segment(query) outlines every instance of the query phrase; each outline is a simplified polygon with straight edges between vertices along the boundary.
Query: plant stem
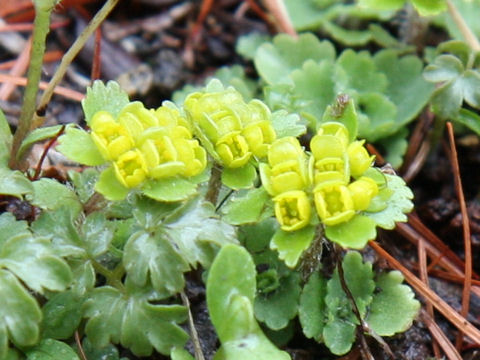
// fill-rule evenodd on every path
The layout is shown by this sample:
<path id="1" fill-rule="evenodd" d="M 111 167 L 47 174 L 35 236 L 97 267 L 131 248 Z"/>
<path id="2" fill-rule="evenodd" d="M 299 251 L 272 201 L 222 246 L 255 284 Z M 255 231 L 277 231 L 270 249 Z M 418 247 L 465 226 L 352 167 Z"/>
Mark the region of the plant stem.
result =
<path id="1" fill-rule="evenodd" d="M 205 197 L 207 201 L 211 202 L 214 206 L 216 206 L 220 189 L 221 187 L 221 170 L 217 164 L 214 164 L 211 171 L 211 176 L 208 185 L 208 189 Z"/>
<path id="2" fill-rule="evenodd" d="M 196 360 L 205 360 L 201 347 L 197 331 L 196 330 L 192 314 L 190 309 L 190 305 L 189 300 L 185 293 L 183 291 L 180 293 L 182 300 L 183 304 L 187 307 L 188 311 L 188 320 L 190 331 L 190 333 L 194 347 L 195 357 Z"/>
<path id="3" fill-rule="evenodd" d="M 123 284 L 119 278 L 117 278 L 119 271 L 117 270 L 118 266 L 113 272 L 95 260 L 91 259 L 94 270 L 106 278 L 106 283 L 114 287 L 120 291 L 122 292 L 126 291 Z"/>
<path id="4" fill-rule="evenodd" d="M 43 60 L 43 56 L 45 52 L 46 44 L 46 38 L 49 31 L 50 21 L 50 15 L 55 4 L 55 0 L 44 1 L 38 0 L 34 2 L 36 15 L 35 15 L 33 35 L 32 48 L 30 54 L 30 63 L 27 75 L 27 83 L 24 94 L 22 106 L 17 129 L 13 138 L 9 166 L 14 169 L 19 168 L 19 162 L 17 158 L 17 153 L 22 142 L 29 132 L 36 106 L 36 97 L 38 92 Z"/>
<path id="5" fill-rule="evenodd" d="M 446 0 L 448 11 L 453 20 L 462 34 L 465 40 L 474 51 L 480 51 L 480 43 L 476 36 L 465 21 L 461 14 L 457 8 L 451 0 Z"/>

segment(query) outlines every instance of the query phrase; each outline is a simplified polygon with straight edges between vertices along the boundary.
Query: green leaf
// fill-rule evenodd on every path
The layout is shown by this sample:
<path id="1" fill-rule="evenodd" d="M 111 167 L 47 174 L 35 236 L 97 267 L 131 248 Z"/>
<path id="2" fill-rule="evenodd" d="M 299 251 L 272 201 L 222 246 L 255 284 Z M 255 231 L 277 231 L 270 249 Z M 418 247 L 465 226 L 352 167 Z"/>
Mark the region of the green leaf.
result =
<path id="1" fill-rule="evenodd" d="M 162 229 L 162 234 L 167 237 L 184 260 L 194 267 L 199 263 L 204 267 L 208 267 L 213 259 L 212 255 L 211 247 L 220 247 L 226 244 L 237 242 L 234 228 L 225 222 L 220 220 L 216 214 L 213 205 L 200 199 L 194 199 L 180 208 L 173 214 L 166 219 Z"/>
<path id="2" fill-rule="evenodd" d="M 7 167 L 8 161 L 9 160 L 12 137 L 11 130 L 7 120 L 2 110 L 0 108 L 0 167 Z"/>
<path id="3" fill-rule="evenodd" d="M 433 63 L 428 65 L 424 70 L 423 75 L 426 80 L 430 82 L 437 82 L 450 81 L 454 80 L 464 72 L 464 66 L 460 60 L 460 59 L 453 55 L 449 54 L 444 54 L 436 57 Z"/>
<path id="4" fill-rule="evenodd" d="M 268 217 L 261 221 L 254 223 L 250 225 L 246 225 L 239 228 L 239 239 L 242 244 L 248 249 L 250 253 L 255 254 L 264 251 L 269 248 L 270 241 L 278 227 L 278 223 L 275 218 Z M 277 257 L 276 253 L 274 257 Z"/>
<path id="5" fill-rule="evenodd" d="M 17 154 L 17 158 L 21 158 L 26 151 L 33 145 L 37 142 L 52 138 L 56 136 L 60 131 L 64 125 L 55 125 L 57 126 L 44 127 L 35 129 L 29 133 L 22 142 L 19 149 Z"/>
<path id="6" fill-rule="evenodd" d="M 175 250 L 169 241 L 164 237 L 158 234 L 152 234 L 141 231 L 132 235 L 125 245 L 123 263 L 130 279 L 139 287 L 144 287 L 149 279 L 154 288 L 163 297 L 168 297 L 181 291 L 185 284 L 183 273 L 189 270 L 189 266 Z"/>
<path id="7" fill-rule="evenodd" d="M 387 77 L 382 73 L 377 71 L 375 63 L 369 53 L 365 51 L 359 52 L 357 53 L 350 49 L 343 51 L 337 61 L 337 64 L 342 67 L 346 73 L 348 81 L 347 88 L 352 88 L 360 92 L 378 92 L 382 93 L 387 87 Z"/>
<path id="8" fill-rule="evenodd" d="M 30 234 L 30 231 L 28 227 L 28 223 L 25 221 L 17 221 L 12 213 L 8 212 L 5 212 L 0 215 L 0 228 L 2 233 L 2 237 L 0 239 L 0 249 L 6 240 L 14 236 L 22 234 Z"/>
<path id="9" fill-rule="evenodd" d="M 393 168 L 398 169 L 402 165 L 403 161 L 403 157 L 407 151 L 408 145 L 408 141 L 407 139 L 408 135 L 408 131 L 405 127 L 396 133 L 392 135 L 382 139 L 377 142 L 384 147 L 386 151 L 385 159 Z"/>
<path id="10" fill-rule="evenodd" d="M 358 119 L 353 100 L 347 96 L 347 103 L 344 102 L 346 96 L 337 96 L 337 99 L 334 105 L 328 105 L 324 113 L 322 118 L 322 122 L 339 122 L 346 126 L 349 136 L 349 141 L 352 142 L 357 138 L 358 126 Z"/>
<path id="11" fill-rule="evenodd" d="M 400 8 L 404 5 L 405 1 L 406 0 L 359 0 L 358 4 L 363 7 L 376 9 L 381 10 L 396 10 Z"/>
<path id="12" fill-rule="evenodd" d="M 309 338 L 313 338 L 319 342 L 322 338 L 322 334 L 324 325 L 326 306 L 325 302 L 326 288 L 326 281 L 320 272 L 313 272 L 310 276 L 302 291 L 298 310 L 300 323 L 301 323 L 304 334 Z"/>
<path id="13" fill-rule="evenodd" d="M 92 139 L 89 133 L 83 130 L 72 127 L 68 127 L 64 135 L 60 136 L 58 140 L 59 144 L 56 149 L 69 159 L 78 163 L 90 166 L 97 166 L 105 163 L 105 161 Z"/>
<path id="14" fill-rule="evenodd" d="M 102 110 L 110 113 L 115 119 L 123 107 L 129 103 L 129 101 L 127 93 L 121 89 L 117 82 L 110 81 L 105 85 L 102 81 L 96 80 L 91 87 L 87 88 L 86 96 L 82 101 L 82 105 L 85 116 L 85 119 L 88 124 L 95 113 Z"/>
<path id="15" fill-rule="evenodd" d="M 340 26 L 336 25 L 335 22 L 325 20 L 322 24 L 323 30 L 327 32 L 331 37 L 331 38 L 348 46 L 360 46 L 366 44 L 372 40 L 372 34 L 370 29 L 362 30 L 350 30 Z"/>
<path id="16" fill-rule="evenodd" d="M 38 341 L 39 335 L 39 325 L 41 318 L 41 311 L 36 301 L 33 297 L 9 271 L 0 268 L 0 287 L 2 295 L 2 306 L 0 306 L 0 358 L 4 358 L 7 354 L 9 337 L 17 346 L 29 346 L 33 345 Z"/>
<path id="17" fill-rule="evenodd" d="M 268 84 L 283 83 L 292 84 L 292 80 L 288 76 L 296 69 L 301 69 L 305 61 L 309 59 L 313 62 L 318 62 L 324 60 L 333 61 L 335 58 L 335 50 L 332 44 L 327 41 L 320 42 L 316 36 L 307 33 L 300 35 L 297 40 L 288 35 L 282 34 L 275 36 L 272 43 L 266 43 L 259 47 L 255 55 L 254 61 L 256 68 L 260 75 Z"/>
<path id="18" fill-rule="evenodd" d="M 94 186 L 98 179 L 99 173 L 96 169 L 92 168 L 87 168 L 81 172 L 73 171 L 72 170 L 67 172 L 68 178 L 71 182 L 76 193 L 79 199 L 82 203 L 86 203 L 95 192 Z"/>
<path id="19" fill-rule="evenodd" d="M 4 242 L 0 252 L 0 266 L 6 267 L 21 279 L 30 288 L 42 294 L 45 289 L 52 290 L 64 290 L 72 281 L 72 273 L 68 265 L 64 260 L 54 253 L 53 249 L 50 243 L 46 238 L 34 237 L 29 234 L 21 234 L 11 238 Z"/>
<path id="20" fill-rule="evenodd" d="M 47 237 L 51 239 L 52 246 L 57 254 L 61 256 L 77 256 L 81 257 L 85 255 L 85 251 L 83 247 L 83 242 L 78 233 L 74 224 L 75 216 L 71 213 L 71 209 L 66 207 L 62 207 L 54 211 L 44 212 L 32 223 L 32 230 L 38 235 Z"/>
<path id="21" fill-rule="evenodd" d="M 456 0 L 452 0 L 453 5 L 455 6 L 468 27 L 477 37 L 480 36 L 480 24 L 478 20 L 480 16 L 480 8 L 478 5 L 478 0 L 472 1 Z M 445 27 L 449 34 L 451 38 L 464 41 L 464 37 L 458 26 L 452 16 L 447 12 L 445 12 L 433 19 L 438 23 L 439 22 Z"/>
<path id="22" fill-rule="evenodd" d="M 223 168 L 221 176 L 221 180 L 223 184 L 235 190 L 253 187 L 257 176 L 256 170 L 255 166 L 250 163 L 248 163 L 242 167 L 238 168 Z"/>
<path id="23" fill-rule="evenodd" d="M 100 348 L 106 346 L 111 342 L 118 343 L 128 348 L 137 356 L 147 356 L 151 354 L 153 349 L 165 355 L 169 354 L 171 349 L 175 347 L 183 347 L 189 336 L 176 324 L 185 321 L 187 317 L 186 309 L 182 306 L 176 305 L 152 305 L 142 293 L 124 294 L 111 287 L 105 286 L 94 290 L 85 304 L 84 313 L 88 319 L 85 329 L 87 335 L 94 346 Z"/>
<path id="24" fill-rule="evenodd" d="M 328 320 L 323 330 L 323 337 L 326 345 L 333 354 L 340 355 L 345 354 L 350 350 L 355 337 L 355 329 L 358 321 L 355 316 L 352 310 L 352 306 L 342 287 L 337 269 L 327 284 L 327 294 L 325 298 L 328 312 Z M 343 259 L 342 264 L 345 281 L 355 301 L 361 316 L 365 315 L 368 305 L 371 303 L 375 285 L 371 263 L 363 263 L 361 255 L 357 252 L 348 252 Z"/>
<path id="25" fill-rule="evenodd" d="M 376 281 L 379 292 L 374 295 L 366 321 L 370 325 L 371 329 L 381 336 L 391 336 L 396 333 L 405 331 L 410 327 L 420 308 L 420 302 L 414 298 L 414 294 L 410 287 L 402 284 L 404 279 L 402 275 L 399 271 L 392 271 L 380 275 Z"/>
<path id="26" fill-rule="evenodd" d="M 317 2 L 314 0 L 304 0 L 300 2 L 296 0 L 284 0 L 287 11 L 290 18 L 296 30 L 301 31 L 311 29 L 317 29 L 323 22 L 326 16 L 317 5 Z M 328 6 L 331 2 L 327 2 Z"/>
<path id="27" fill-rule="evenodd" d="M 27 360 L 79 360 L 79 358 L 74 350 L 69 346 L 65 343 L 52 339 L 43 339 L 40 343 L 26 352 Z"/>
<path id="28" fill-rule="evenodd" d="M 467 127 L 478 135 L 480 135 L 480 116 L 477 114 L 469 110 L 462 108 L 454 119 L 454 121 L 459 123 Z"/>
<path id="29" fill-rule="evenodd" d="M 33 187 L 31 182 L 27 178 L 24 174 L 17 170 L 13 171 L 7 168 L 0 168 L 0 194 L 5 195 L 9 195 L 21 198 L 22 195 L 28 194 L 33 192 Z"/>
<path id="30" fill-rule="evenodd" d="M 213 359 L 243 360 L 247 358 L 252 360 L 271 359 L 285 360 L 290 359 L 288 354 L 277 349 L 266 337 L 255 320 L 253 312 L 253 302 L 255 295 L 256 271 L 252 258 L 245 249 L 236 245 L 230 244 L 224 246 L 220 251 L 210 269 L 207 284 L 207 303 L 211 320 L 223 345 Z"/>
<path id="31" fill-rule="evenodd" d="M 293 268 L 295 267 L 304 251 L 309 247 L 315 235 L 315 226 L 308 226 L 299 230 L 291 232 L 287 232 L 280 229 L 277 230 L 271 241 L 270 247 L 274 250 L 277 250 L 279 254 L 279 258 L 283 260 L 288 267 Z"/>
<path id="32" fill-rule="evenodd" d="M 197 193 L 197 184 L 187 179 L 179 177 L 170 178 L 159 180 L 153 180 L 146 182 L 142 188 L 142 192 L 147 196 L 158 201 L 177 201 L 184 200 Z"/>
<path id="33" fill-rule="evenodd" d="M 411 0 L 415 8 L 421 16 L 430 16 L 438 14 L 446 10 L 447 9 L 447 5 L 446 0 Z"/>
<path id="34" fill-rule="evenodd" d="M 32 195 L 27 195 L 27 200 L 29 200 L 31 204 L 45 210 L 55 210 L 63 206 L 70 208 L 73 214 L 78 215 L 82 209 L 82 205 L 75 193 L 72 189 L 64 185 L 53 179 L 43 178 L 32 183 L 34 191 Z"/>
<path id="35" fill-rule="evenodd" d="M 172 360 L 195 360 L 193 356 L 186 350 L 182 348 L 174 348 L 171 353 L 170 356 Z"/>
<path id="36" fill-rule="evenodd" d="M 267 212 L 267 215 L 273 215 L 272 212 L 271 205 L 269 206 L 270 197 L 263 187 L 250 190 L 242 194 L 238 193 L 234 196 L 231 199 L 222 209 L 222 213 L 224 213 L 223 219 L 233 225 L 237 225 L 258 222 Z"/>
<path id="37" fill-rule="evenodd" d="M 121 200 L 125 199 L 130 189 L 124 187 L 118 180 L 115 174 L 114 168 L 111 166 L 101 172 L 98 182 L 95 185 L 95 190 L 101 194 L 107 199 L 112 201 Z"/>
<path id="38" fill-rule="evenodd" d="M 409 55 L 409 56 L 398 57 L 394 50 L 383 50 L 374 55 L 374 59 L 377 69 L 387 76 L 388 84 L 384 94 L 397 106 L 395 125 L 390 129 L 389 136 L 414 119 L 427 104 L 434 90 L 434 85 L 426 81 L 422 76 L 423 66 L 422 62 L 418 57 Z"/>
<path id="39" fill-rule="evenodd" d="M 387 201 L 387 207 L 381 211 L 377 212 L 364 212 L 364 215 L 370 218 L 379 226 L 385 229 L 393 229 L 395 226 L 395 222 L 403 222 L 407 221 L 407 217 L 405 214 L 411 211 L 413 207 L 413 204 L 411 200 L 413 197 L 413 193 L 401 177 L 395 175 L 385 174 L 387 181 L 387 189 L 389 189 L 391 194 Z M 381 193 L 384 190 L 380 190 Z"/>
<path id="40" fill-rule="evenodd" d="M 95 212 L 88 215 L 82 225 L 81 230 L 87 251 L 93 258 L 95 258 L 105 253 L 108 249 L 112 240 L 114 231 L 114 223 L 107 221 L 105 213 Z"/>
<path id="41" fill-rule="evenodd" d="M 99 348 L 94 347 L 88 337 L 84 337 L 82 344 L 83 350 L 87 359 L 92 360 L 129 360 L 126 358 L 120 358 L 118 349 L 114 345 L 110 344 L 106 345 L 105 347 Z"/>
<path id="42" fill-rule="evenodd" d="M 43 338 L 66 339 L 70 338 L 78 327 L 82 318 L 83 313 L 81 307 L 84 300 L 83 296 L 80 296 L 72 291 L 65 291 L 52 296 L 42 308 L 43 318 Z"/>
<path id="43" fill-rule="evenodd" d="M 463 99 L 463 92 L 462 83 L 459 81 L 453 81 L 449 82 L 443 86 L 436 89 L 433 96 L 432 101 L 432 108 L 435 113 L 436 114 L 443 119 L 451 119 L 456 117 L 461 107 Z"/>
<path id="44" fill-rule="evenodd" d="M 83 295 L 94 288 L 95 284 L 96 278 L 95 272 L 91 261 L 85 261 L 83 258 L 78 260 L 70 260 L 70 265 L 72 269 L 74 280 L 70 287 L 72 291 L 79 296 Z"/>
<path id="45" fill-rule="evenodd" d="M 363 249 L 369 240 L 372 240 L 376 238 L 376 228 L 375 230 L 376 222 L 369 218 L 369 217 L 357 214 L 352 219 L 347 222 L 341 223 L 337 225 L 325 227 L 325 235 L 329 240 L 337 243 L 344 248 L 359 249 Z"/>
<path id="46" fill-rule="evenodd" d="M 288 322 L 297 315 L 298 305 L 301 290 L 300 283 L 300 274 L 296 272 L 292 272 L 286 277 L 280 279 L 280 286 L 273 292 L 263 295 L 259 295 L 255 298 L 254 307 L 255 315 L 258 320 L 264 322 L 270 329 L 277 330 L 285 328 L 290 323 Z"/>
<path id="47" fill-rule="evenodd" d="M 289 136 L 297 137 L 306 133 L 307 130 L 305 125 L 299 123 L 301 118 L 296 114 L 290 114 L 284 110 L 277 110 L 272 115 L 272 125 L 275 131 L 278 138 Z"/>
<path id="48" fill-rule="evenodd" d="M 373 142 L 380 138 L 388 136 L 396 129 L 395 122 L 397 115 L 397 107 L 385 95 L 378 93 L 362 93 L 358 95 L 359 118 L 359 137 L 365 138 L 369 141 Z"/>
<path id="49" fill-rule="evenodd" d="M 250 101 L 254 96 L 257 89 L 257 83 L 254 81 L 246 77 L 244 68 L 239 65 L 232 65 L 234 66 L 227 67 L 225 66 L 216 71 L 213 77 L 221 81 L 225 87 L 231 86 L 235 88 L 241 94 L 245 101 Z"/>
<path id="50" fill-rule="evenodd" d="M 271 37 L 268 35 L 256 32 L 252 32 L 247 34 L 246 34 L 239 37 L 235 48 L 237 53 L 241 55 L 248 60 L 253 60 L 256 52 L 259 47 L 263 44 L 270 41 Z"/>
<path id="51" fill-rule="evenodd" d="M 294 94 L 303 100 L 303 104 L 297 110 L 301 112 L 306 112 L 317 119 L 321 119 L 325 111 L 326 107 L 334 101 L 337 94 L 337 89 L 335 89 L 335 83 L 333 79 L 333 75 L 335 71 L 335 65 L 330 60 L 325 60 L 318 63 L 311 60 L 307 60 L 301 69 L 295 70 L 291 75 L 294 85 Z M 310 125 L 316 128 L 316 124 L 309 124 Z"/>

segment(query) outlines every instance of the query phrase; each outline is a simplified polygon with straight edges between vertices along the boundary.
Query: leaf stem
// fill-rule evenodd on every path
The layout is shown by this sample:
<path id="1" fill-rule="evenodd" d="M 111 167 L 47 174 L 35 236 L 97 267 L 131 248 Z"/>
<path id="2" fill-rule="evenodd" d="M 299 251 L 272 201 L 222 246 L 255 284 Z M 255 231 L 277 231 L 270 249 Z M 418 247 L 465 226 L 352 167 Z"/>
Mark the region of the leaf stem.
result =
<path id="1" fill-rule="evenodd" d="M 106 278 L 106 280 L 107 284 L 112 286 L 122 292 L 125 292 L 125 288 L 120 278 L 116 277 L 119 275 L 120 271 L 118 271 L 118 268 L 121 264 L 116 268 L 112 271 L 107 268 L 94 259 L 91 259 L 94 270 Z M 123 264 L 121 267 L 123 268 Z"/>
<path id="2" fill-rule="evenodd" d="M 46 38 L 49 31 L 50 23 L 50 16 L 55 4 L 55 0 L 44 1 L 38 0 L 34 2 L 36 16 L 35 14 L 32 47 L 30 54 L 30 63 L 27 75 L 27 83 L 24 94 L 22 106 L 17 129 L 13 138 L 9 166 L 13 169 L 19 168 L 20 162 L 17 158 L 18 151 L 22 142 L 30 130 L 31 125 L 36 106 L 36 97 L 38 92 L 43 60 L 43 56 L 45 52 L 46 44 Z"/>
<path id="3" fill-rule="evenodd" d="M 455 5 L 451 0 L 446 0 L 448 11 L 453 20 L 462 34 L 465 40 L 474 51 L 480 51 L 480 43 L 479 41 L 462 16 Z"/>

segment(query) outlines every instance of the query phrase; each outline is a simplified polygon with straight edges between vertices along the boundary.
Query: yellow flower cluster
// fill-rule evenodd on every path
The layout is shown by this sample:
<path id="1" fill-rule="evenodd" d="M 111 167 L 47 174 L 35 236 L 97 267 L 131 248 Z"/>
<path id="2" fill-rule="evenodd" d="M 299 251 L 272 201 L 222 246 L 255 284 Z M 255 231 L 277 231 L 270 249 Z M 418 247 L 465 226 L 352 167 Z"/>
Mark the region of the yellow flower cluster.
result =
<path id="1" fill-rule="evenodd" d="M 302 228 L 311 222 L 311 197 L 313 196 L 316 211 L 322 223 L 329 226 L 336 225 L 349 220 L 359 211 L 366 210 L 369 206 L 372 199 L 378 192 L 378 187 L 375 181 L 369 177 L 363 175 L 373 162 L 375 156 L 370 156 L 363 145 L 364 141 L 349 142 L 349 136 L 347 128 L 343 124 L 336 122 L 327 122 L 320 127 L 317 133 L 310 142 L 311 153 L 309 159 L 296 138 L 291 137 L 281 138 L 273 143 L 268 152 L 268 164 L 260 165 L 260 172 L 265 189 L 272 195 L 275 205 L 275 214 L 283 230 L 288 231 L 294 231 Z"/>
<path id="2" fill-rule="evenodd" d="M 206 168 L 206 153 L 197 140 L 192 138 L 192 134 L 189 123 L 177 110 L 166 106 L 162 106 L 156 110 L 145 108 L 141 102 L 133 102 L 125 106 L 116 118 L 106 111 L 98 111 L 92 118 L 90 123 L 92 139 L 105 160 L 112 162 L 116 177 L 121 184 L 129 189 L 137 186 L 147 179 L 158 179 L 177 176 L 191 177 L 200 173 Z"/>
<path id="3" fill-rule="evenodd" d="M 189 95 L 186 99 L 184 105 L 185 110 L 192 122 L 198 126 L 201 132 L 209 143 L 222 165 L 229 168 L 238 168 L 246 164 L 253 155 L 259 158 L 266 157 L 269 145 L 277 138 L 271 123 L 271 113 L 267 106 L 259 100 L 253 100 L 246 104 L 239 92 L 232 88 L 229 88 L 218 92 L 196 92 Z"/>

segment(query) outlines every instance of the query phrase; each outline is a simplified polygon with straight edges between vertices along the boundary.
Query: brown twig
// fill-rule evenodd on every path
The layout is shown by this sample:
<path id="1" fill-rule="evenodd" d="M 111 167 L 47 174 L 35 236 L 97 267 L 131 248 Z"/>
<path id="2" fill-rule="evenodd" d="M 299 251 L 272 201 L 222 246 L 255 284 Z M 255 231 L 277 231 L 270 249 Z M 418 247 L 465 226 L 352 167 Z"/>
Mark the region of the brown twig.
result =
<path id="1" fill-rule="evenodd" d="M 88 360 L 88 359 L 84 351 L 78 331 L 75 331 L 74 335 L 76 344 L 78 349 L 79 354 L 81 358 L 81 360 Z"/>
<path id="2" fill-rule="evenodd" d="M 265 7 L 266 7 L 276 20 L 276 23 L 280 32 L 283 32 L 288 34 L 295 38 L 298 38 L 298 34 L 294 28 L 286 8 L 283 0 L 264 0 Z"/>
<path id="3" fill-rule="evenodd" d="M 57 140 L 59 136 L 63 133 L 65 129 L 65 125 L 63 125 L 54 137 L 47 143 L 41 156 L 36 167 L 35 172 L 31 180 L 33 181 L 38 179 L 39 178 L 43 163 L 50 149 Z"/>
<path id="4" fill-rule="evenodd" d="M 448 121 L 446 125 L 448 134 L 451 151 L 450 159 L 454 176 L 455 186 L 462 215 L 463 233 L 464 242 L 465 264 L 464 271 L 465 275 L 464 280 L 462 296 L 462 307 L 460 313 L 463 317 L 466 317 L 469 311 L 470 295 L 471 291 L 472 269 L 472 257 L 469 220 L 463 191 L 456 148 L 455 144 L 453 127 L 451 123 Z M 456 345 L 457 350 L 461 349 L 463 341 L 463 335 L 461 332 L 457 334 Z"/>
<path id="5" fill-rule="evenodd" d="M 91 73 L 91 79 L 92 83 L 95 80 L 100 78 L 101 72 L 101 50 L 102 36 L 102 32 L 101 27 L 97 28 L 95 32 L 94 49 L 94 53 L 92 66 Z"/>
<path id="6" fill-rule="evenodd" d="M 8 75 L 15 76 L 23 76 L 27 70 L 30 58 L 30 53 L 32 42 L 32 36 L 26 43 L 26 45 L 18 57 L 15 61 L 15 63 L 11 69 Z M 0 88 L 0 100 L 8 100 L 12 92 L 15 90 L 16 86 L 15 84 L 8 82 L 2 84 Z"/>

